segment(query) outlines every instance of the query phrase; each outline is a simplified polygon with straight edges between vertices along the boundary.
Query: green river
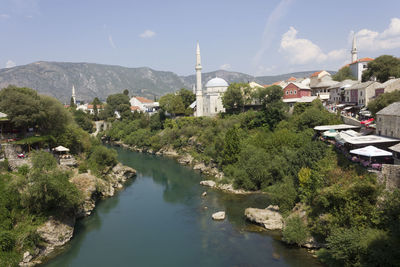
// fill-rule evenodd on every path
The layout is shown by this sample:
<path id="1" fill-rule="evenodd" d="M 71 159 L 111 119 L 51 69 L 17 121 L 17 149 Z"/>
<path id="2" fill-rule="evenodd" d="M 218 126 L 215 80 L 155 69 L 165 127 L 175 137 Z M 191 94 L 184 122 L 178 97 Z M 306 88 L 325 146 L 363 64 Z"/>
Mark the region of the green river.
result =
<path id="1" fill-rule="evenodd" d="M 245 221 L 244 209 L 248 207 L 265 208 L 269 203 L 265 195 L 238 196 L 214 190 L 200 186 L 201 175 L 188 167 L 180 165 L 171 159 L 116 148 L 120 162 L 137 169 L 137 177 L 126 184 L 125 188 L 113 197 L 99 202 L 91 216 L 77 222 L 74 237 L 57 255 L 43 265 L 47 267 L 74 266 L 141 266 L 293 266 L 319 266 L 318 262 L 303 249 L 286 247 L 280 240 L 279 233 L 266 231 Z M 228 217 L 223 221 L 212 221 L 211 216 L 213 212 L 225 210 Z M 208 192 L 206 197 L 200 197 L 204 190 Z"/>

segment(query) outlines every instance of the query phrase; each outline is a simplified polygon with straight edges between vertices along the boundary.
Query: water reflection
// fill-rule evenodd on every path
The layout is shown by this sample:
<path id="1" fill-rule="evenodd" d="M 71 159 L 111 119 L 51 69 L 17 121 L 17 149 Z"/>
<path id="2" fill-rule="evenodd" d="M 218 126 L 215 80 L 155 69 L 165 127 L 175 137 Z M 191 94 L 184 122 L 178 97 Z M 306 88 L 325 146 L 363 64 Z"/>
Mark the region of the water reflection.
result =
<path id="1" fill-rule="evenodd" d="M 237 196 L 198 186 L 202 176 L 188 168 L 181 166 L 173 160 L 124 150 L 118 148 L 119 160 L 125 164 L 134 167 L 138 172 L 137 179 L 129 185 L 115 197 L 100 202 L 93 215 L 79 222 L 76 228 L 76 234 L 69 248 L 61 255 L 49 262 L 46 266 L 184 266 L 302 266 L 315 266 L 317 262 L 302 250 L 287 248 L 279 241 L 279 233 L 268 232 L 257 226 L 248 223 L 244 218 L 244 208 L 251 207 L 265 208 L 268 204 L 268 198 L 264 195 Z M 228 218 L 221 222 L 211 220 L 211 213 L 225 209 Z M 203 190 L 208 192 L 207 197 L 200 197 Z"/>

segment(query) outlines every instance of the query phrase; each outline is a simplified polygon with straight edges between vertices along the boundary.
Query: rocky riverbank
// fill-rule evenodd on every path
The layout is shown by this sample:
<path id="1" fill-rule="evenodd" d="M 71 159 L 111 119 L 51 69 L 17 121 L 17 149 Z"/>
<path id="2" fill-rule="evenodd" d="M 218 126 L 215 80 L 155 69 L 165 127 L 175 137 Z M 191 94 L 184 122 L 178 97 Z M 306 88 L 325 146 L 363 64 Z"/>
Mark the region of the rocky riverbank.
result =
<path id="1" fill-rule="evenodd" d="M 184 153 L 182 154 L 175 150 L 171 147 L 165 147 L 156 152 L 151 149 L 144 149 L 133 146 L 130 146 L 120 141 L 111 142 L 112 146 L 113 145 L 119 146 L 130 150 L 142 153 L 147 153 L 155 155 L 163 156 L 176 159 L 179 163 L 183 165 L 187 165 L 198 171 L 203 175 L 215 178 L 215 180 L 207 180 L 200 182 L 201 185 L 210 187 L 216 189 L 235 194 L 248 194 L 263 193 L 259 191 L 248 191 L 241 189 L 234 189 L 233 184 L 228 184 L 220 183 L 224 177 L 224 173 L 218 169 L 216 164 L 213 163 L 207 164 L 204 162 L 195 159 L 188 153 Z"/>
<path id="2" fill-rule="evenodd" d="M 77 170 L 73 169 L 74 175 L 70 178 L 70 182 L 75 184 L 82 193 L 84 199 L 83 202 L 76 213 L 62 218 L 58 218 L 52 217 L 37 229 L 37 232 L 44 243 L 40 248 L 37 248 L 33 251 L 26 251 L 23 256 L 23 260 L 18 264 L 21 266 L 34 266 L 41 263 L 47 257 L 56 249 L 61 247 L 67 243 L 72 238 L 76 219 L 89 216 L 95 207 L 96 201 L 102 198 L 113 196 L 119 189 L 123 188 L 124 183 L 136 175 L 136 171 L 129 167 L 122 165 L 120 163 L 113 167 L 105 178 L 99 178 L 90 173 L 86 173 L 78 174 Z"/>

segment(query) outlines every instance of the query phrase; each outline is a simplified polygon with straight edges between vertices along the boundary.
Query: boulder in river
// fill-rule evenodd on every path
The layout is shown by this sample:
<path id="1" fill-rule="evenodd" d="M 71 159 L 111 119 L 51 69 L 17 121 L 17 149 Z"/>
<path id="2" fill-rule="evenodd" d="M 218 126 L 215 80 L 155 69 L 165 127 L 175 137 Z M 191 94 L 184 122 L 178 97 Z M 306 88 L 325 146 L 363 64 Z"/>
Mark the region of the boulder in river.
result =
<path id="1" fill-rule="evenodd" d="M 203 181 L 202 182 L 201 180 L 200 185 L 207 186 L 212 188 L 216 187 L 216 182 L 211 180 L 205 180 Z"/>
<path id="2" fill-rule="evenodd" d="M 279 208 L 280 207 L 271 205 L 266 208 L 267 209 L 247 208 L 245 211 L 245 215 L 247 219 L 258 224 L 259 224 L 263 225 L 266 229 L 271 230 L 282 230 L 283 228 L 283 218 L 279 212 Z"/>
<path id="3" fill-rule="evenodd" d="M 225 218 L 225 213 L 224 211 L 221 211 L 217 212 L 213 214 L 212 215 L 212 219 L 215 220 L 224 220 Z"/>

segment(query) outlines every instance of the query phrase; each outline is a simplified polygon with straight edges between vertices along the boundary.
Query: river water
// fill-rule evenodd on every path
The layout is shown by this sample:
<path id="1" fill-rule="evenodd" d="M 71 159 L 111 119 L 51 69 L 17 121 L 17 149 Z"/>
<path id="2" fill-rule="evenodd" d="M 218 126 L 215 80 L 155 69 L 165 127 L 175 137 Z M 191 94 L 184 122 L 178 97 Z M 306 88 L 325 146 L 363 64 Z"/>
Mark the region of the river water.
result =
<path id="1" fill-rule="evenodd" d="M 266 208 L 269 200 L 263 195 L 238 196 L 214 190 L 200 186 L 201 176 L 188 167 L 182 166 L 172 159 L 138 153 L 117 148 L 119 161 L 137 170 L 137 177 L 126 184 L 126 188 L 113 197 L 99 202 L 91 216 L 77 222 L 74 238 L 58 255 L 43 265 L 47 267 L 74 266 L 163 266 L 298 266 L 319 266 L 318 262 L 303 249 L 286 247 L 279 239 L 279 233 L 268 231 L 247 222 L 244 217 L 244 209 L 248 207 Z M 211 216 L 213 212 L 225 210 L 228 217 L 223 221 L 212 221 Z M 203 191 L 208 191 L 207 197 L 200 197 Z"/>

